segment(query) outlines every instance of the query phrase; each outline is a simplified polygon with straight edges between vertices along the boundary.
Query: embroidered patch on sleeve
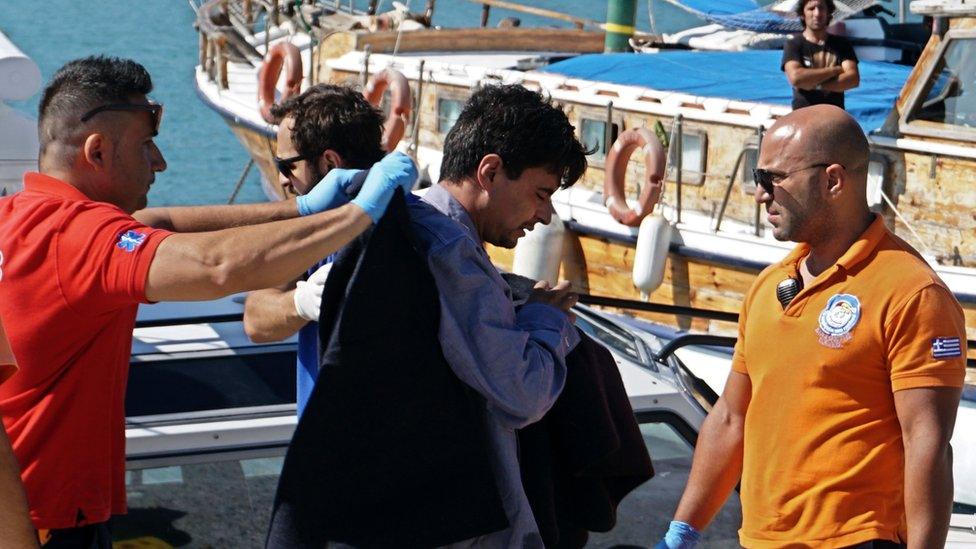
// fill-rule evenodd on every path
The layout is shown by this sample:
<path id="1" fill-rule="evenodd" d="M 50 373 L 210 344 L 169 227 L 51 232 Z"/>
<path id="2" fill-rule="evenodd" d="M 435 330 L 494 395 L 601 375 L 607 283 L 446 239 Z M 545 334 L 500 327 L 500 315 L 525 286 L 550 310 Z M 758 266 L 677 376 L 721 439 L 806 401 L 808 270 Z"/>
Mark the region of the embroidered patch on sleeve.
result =
<path id="1" fill-rule="evenodd" d="M 932 340 L 932 354 L 933 358 L 952 358 L 961 356 L 961 343 L 959 337 L 939 337 Z"/>
<path id="2" fill-rule="evenodd" d="M 120 235 L 117 247 L 127 252 L 132 252 L 142 244 L 146 240 L 146 235 L 132 230 L 130 230 Z"/>

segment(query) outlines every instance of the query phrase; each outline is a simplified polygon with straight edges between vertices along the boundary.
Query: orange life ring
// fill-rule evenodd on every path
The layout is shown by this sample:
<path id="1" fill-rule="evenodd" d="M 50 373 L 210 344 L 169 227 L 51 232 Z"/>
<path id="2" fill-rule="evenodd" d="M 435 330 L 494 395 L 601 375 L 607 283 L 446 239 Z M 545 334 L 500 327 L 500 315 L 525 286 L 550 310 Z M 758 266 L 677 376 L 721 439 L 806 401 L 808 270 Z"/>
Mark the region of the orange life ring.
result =
<path id="1" fill-rule="evenodd" d="M 300 52 L 295 45 L 285 42 L 280 42 L 270 47 L 258 74 L 259 85 L 258 92 L 258 102 L 261 114 L 264 120 L 272 124 L 277 122 L 271 114 L 271 109 L 274 104 L 299 93 L 303 76 L 303 66 Z M 276 100 L 276 88 L 283 64 L 286 72 L 286 87 L 280 98 Z"/>
<path id="2" fill-rule="evenodd" d="M 411 111 L 411 93 L 408 80 L 403 74 L 395 70 L 387 68 L 373 75 L 369 80 L 362 95 L 374 106 L 380 106 L 384 93 L 389 86 L 391 93 L 391 102 L 390 111 L 384 126 L 384 130 L 382 142 L 383 149 L 388 152 L 392 151 L 402 138 L 405 132 L 407 119 Z"/>
<path id="3" fill-rule="evenodd" d="M 605 164 L 604 193 L 607 208 L 615 220 L 625 225 L 634 227 L 639 226 L 644 217 L 651 213 L 662 193 L 664 180 L 666 159 L 664 150 L 654 133 L 646 128 L 632 128 L 619 135 L 608 153 Z M 644 151 L 645 182 L 638 198 L 638 211 L 629 207 L 625 199 L 625 184 L 626 168 L 632 152 L 640 146 Z"/>

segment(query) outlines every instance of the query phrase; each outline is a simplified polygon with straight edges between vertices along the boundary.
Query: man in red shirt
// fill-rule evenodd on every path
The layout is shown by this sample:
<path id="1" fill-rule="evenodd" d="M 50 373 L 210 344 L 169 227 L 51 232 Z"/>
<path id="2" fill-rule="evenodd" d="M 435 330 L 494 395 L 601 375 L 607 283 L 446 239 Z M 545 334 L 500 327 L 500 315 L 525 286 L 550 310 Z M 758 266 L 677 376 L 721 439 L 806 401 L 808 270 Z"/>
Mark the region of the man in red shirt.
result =
<path id="1" fill-rule="evenodd" d="M 329 211 L 344 182 L 326 179 L 300 199 L 255 205 L 144 210 L 150 185 L 166 164 L 154 142 L 163 108 L 146 97 L 153 85 L 143 66 L 129 60 L 93 56 L 68 63 L 57 72 L 43 94 L 39 108 L 40 172 L 25 174 L 24 191 L 0 200 L 0 251 L 3 255 L 0 307 L 21 372 L 0 388 L 0 412 L 20 464 L 32 519 L 47 547 L 110 547 L 109 516 L 126 512 L 124 473 L 124 398 L 133 328 L 138 304 L 158 301 L 211 299 L 237 292 L 280 285 L 293 280 L 320 259 L 340 249 L 381 217 L 396 187 L 409 189 L 417 173 L 409 158 L 393 153 L 375 165 L 355 200 Z"/>

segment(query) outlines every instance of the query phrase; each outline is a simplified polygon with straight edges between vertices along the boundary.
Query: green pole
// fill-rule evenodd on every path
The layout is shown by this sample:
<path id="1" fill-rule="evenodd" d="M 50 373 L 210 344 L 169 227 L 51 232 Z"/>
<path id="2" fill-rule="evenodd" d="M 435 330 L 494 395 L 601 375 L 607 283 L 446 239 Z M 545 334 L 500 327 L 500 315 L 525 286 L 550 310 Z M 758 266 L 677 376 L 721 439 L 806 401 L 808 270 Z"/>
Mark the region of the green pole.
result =
<path id="1" fill-rule="evenodd" d="M 635 32 L 636 12 L 637 5 L 636 0 L 609 0 L 607 16 L 605 44 L 605 52 L 619 52 L 630 51 L 629 40 Z"/>

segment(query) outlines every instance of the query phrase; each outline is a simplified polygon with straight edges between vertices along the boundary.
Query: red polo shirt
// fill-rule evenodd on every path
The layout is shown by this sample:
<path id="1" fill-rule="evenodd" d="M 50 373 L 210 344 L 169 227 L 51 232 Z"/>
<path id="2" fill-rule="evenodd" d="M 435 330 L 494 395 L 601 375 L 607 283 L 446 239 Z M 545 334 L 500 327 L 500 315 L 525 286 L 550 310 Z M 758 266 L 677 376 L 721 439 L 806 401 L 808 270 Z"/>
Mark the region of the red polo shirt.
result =
<path id="1" fill-rule="evenodd" d="M 147 273 L 159 243 L 171 233 L 146 227 L 114 205 L 92 201 L 71 185 L 41 174 L 28 172 L 24 179 L 24 191 L 0 200 L 0 252 L 3 258 L 0 279 L 0 310 L 20 372 L 0 387 L 0 412 L 18 458 L 34 524 L 39 529 L 62 528 L 100 522 L 126 510 L 124 472 L 124 399 L 135 316 L 139 302 L 144 302 Z"/>

